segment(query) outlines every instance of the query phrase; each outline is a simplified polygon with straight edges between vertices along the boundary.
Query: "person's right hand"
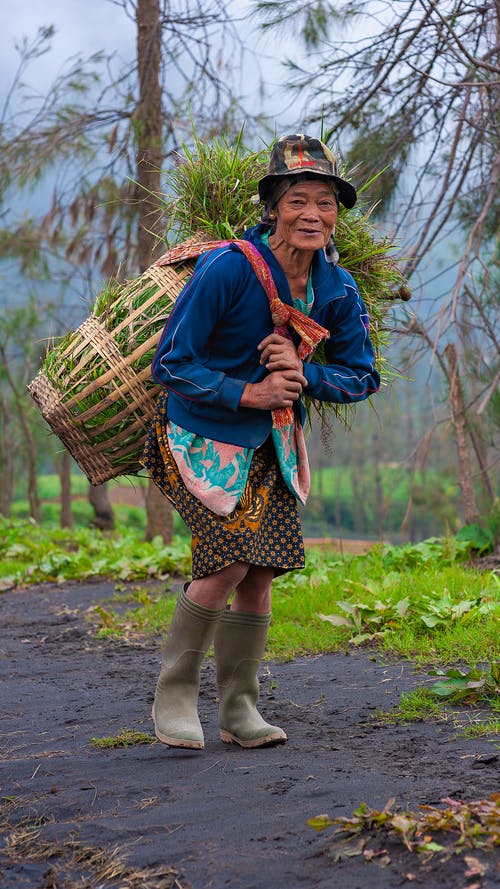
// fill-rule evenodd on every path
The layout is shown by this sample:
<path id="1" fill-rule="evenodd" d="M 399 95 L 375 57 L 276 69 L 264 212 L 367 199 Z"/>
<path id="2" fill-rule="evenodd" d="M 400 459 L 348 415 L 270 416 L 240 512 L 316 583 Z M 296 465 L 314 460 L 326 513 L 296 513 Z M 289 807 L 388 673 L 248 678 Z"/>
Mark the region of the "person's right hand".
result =
<path id="1" fill-rule="evenodd" d="M 300 396 L 307 385 L 307 381 L 303 374 L 296 370 L 281 370 L 270 373 L 260 382 L 255 384 L 247 383 L 244 389 L 239 406 L 268 410 L 291 407 Z"/>

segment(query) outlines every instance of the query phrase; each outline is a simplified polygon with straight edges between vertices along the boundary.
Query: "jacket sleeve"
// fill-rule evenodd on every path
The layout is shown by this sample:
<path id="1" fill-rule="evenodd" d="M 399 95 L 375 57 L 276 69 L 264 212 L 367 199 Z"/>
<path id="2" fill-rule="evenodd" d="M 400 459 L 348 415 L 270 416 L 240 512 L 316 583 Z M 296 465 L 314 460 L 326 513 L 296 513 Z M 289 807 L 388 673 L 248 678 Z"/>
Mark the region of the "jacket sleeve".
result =
<path id="1" fill-rule="evenodd" d="M 375 354 L 369 335 L 369 318 L 364 304 L 351 276 L 346 274 L 345 286 L 346 292 L 344 296 L 336 298 L 329 303 L 324 316 L 317 319 L 329 329 L 331 334 L 325 345 L 326 365 L 312 361 L 304 364 L 304 374 L 309 384 L 303 393 L 318 400 L 341 403 L 350 403 L 364 400 L 377 391 L 380 386 L 380 376 L 375 367 Z"/>
<path id="2" fill-rule="evenodd" d="M 236 253 L 223 249 L 200 259 L 191 278 L 181 292 L 166 324 L 152 363 L 152 373 L 154 378 L 165 387 L 189 400 L 210 404 L 219 404 L 236 411 L 246 382 L 232 378 L 224 373 L 207 367 L 210 336 L 218 322 L 226 311 L 238 282 L 239 261 Z"/>

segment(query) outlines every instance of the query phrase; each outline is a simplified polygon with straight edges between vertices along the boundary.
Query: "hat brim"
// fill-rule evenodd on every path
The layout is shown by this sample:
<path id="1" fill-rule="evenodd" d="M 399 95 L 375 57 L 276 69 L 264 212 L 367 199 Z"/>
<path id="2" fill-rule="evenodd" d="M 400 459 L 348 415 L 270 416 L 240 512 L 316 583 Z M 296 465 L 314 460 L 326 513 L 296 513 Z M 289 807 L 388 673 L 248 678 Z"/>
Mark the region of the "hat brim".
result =
<path id="1" fill-rule="evenodd" d="M 307 171 L 310 176 L 326 178 L 335 183 L 339 200 L 347 209 L 351 209 L 355 204 L 357 200 L 357 193 L 355 188 L 348 182 L 336 176 L 316 171 Z M 261 202 L 266 202 L 273 184 L 278 180 L 292 176 L 297 176 L 306 171 L 294 170 L 287 173 L 266 175 L 259 181 L 258 186 L 259 195 Z"/>

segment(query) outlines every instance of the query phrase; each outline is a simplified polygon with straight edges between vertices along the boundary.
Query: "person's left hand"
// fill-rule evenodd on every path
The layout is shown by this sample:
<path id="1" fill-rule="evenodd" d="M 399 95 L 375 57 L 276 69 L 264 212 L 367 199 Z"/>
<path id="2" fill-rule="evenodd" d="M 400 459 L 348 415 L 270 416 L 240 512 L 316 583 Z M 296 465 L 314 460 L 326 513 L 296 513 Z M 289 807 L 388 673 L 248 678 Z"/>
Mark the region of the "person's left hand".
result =
<path id="1" fill-rule="evenodd" d="M 297 350 L 292 340 L 277 333 L 269 334 L 257 347 L 261 351 L 260 364 L 265 366 L 271 372 L 282 370 L 295 370 L 303 375 L 303 364 L 298 355 Z"/>

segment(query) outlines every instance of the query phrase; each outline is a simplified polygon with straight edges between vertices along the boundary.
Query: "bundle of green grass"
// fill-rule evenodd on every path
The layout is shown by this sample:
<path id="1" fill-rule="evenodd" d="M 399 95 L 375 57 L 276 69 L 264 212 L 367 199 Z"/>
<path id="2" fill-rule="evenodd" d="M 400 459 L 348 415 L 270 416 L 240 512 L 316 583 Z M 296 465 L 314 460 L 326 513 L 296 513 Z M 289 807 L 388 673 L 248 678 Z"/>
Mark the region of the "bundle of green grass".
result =
<path id="1" fill-rule="evenodd" d="M 182 259 L 182 249 L 166 263 L 160 260 L 134 280 L 122 283 L 113 279 L 97 298 L 90 317 L 76 330 L 49 347 L 41 371 L 28 387 L 46 421 L 94 485 L 120 475 L 135 474 L 140 470 L 140 459 L 148 426 L 154 414 L 159 385 L 151 378 L 151 363 L 162 329 L 177 297 L 192 272 L 194 261 Z M 259 179 L 265 174 L 269 149 L 256 152 L 245 147 L 240 136 L 234 145 L 222 138 L 206 143 L 195 136 L 193 149 L 185 147 L 174 168 L 167 175 L 167 192 L 162 199 L 167 220 L 166 245 L 170 248 L 183 243 L 238 238 L 259 219 L 260 211 L 255 199 Z M 384 357 L 388 335 L 384 322 L 389 300 L 409 297 L 404 281 L 393 258 L 393 245 L 386 239 L 376 235 L 370 221 L 370 209 L 361 203 L 351 211 L 341 210 L 336 229 L 336 242 L 341 264 L 353 274 L 370 315 L 372 337 L 382 378 L 387 383 L 390 376 Z M 317 407 L 325 420 L 325 408 L 308 402 L 309 414 Z M 350 409 L 348 405 L 336 414 L 346 422 Z"/>

